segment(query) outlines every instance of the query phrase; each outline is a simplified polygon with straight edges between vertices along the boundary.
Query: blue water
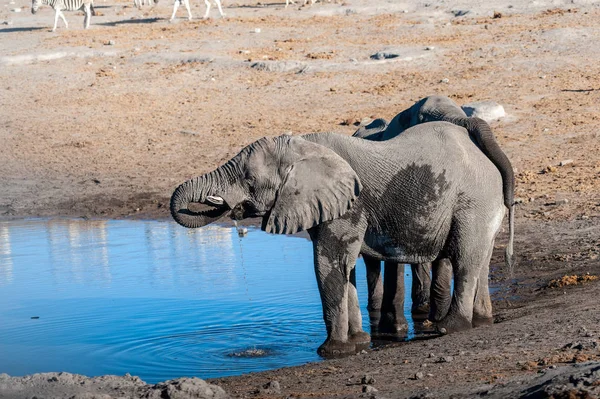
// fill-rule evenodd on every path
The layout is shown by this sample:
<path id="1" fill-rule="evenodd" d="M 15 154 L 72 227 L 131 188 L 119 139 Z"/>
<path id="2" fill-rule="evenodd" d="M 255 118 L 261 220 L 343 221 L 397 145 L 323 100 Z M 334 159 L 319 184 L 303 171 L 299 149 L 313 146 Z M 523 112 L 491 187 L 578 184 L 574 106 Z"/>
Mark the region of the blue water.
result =
<path id="1" fill-rule="evenodd" d="M 0 222 L 0 372 L 17 376 L 39 372 L 64 371 L 92 376 L 107 374 L 133 374 L 150 383 L 183 376 L 210 378 L 301 364 L 319 360 L 316 350 L 326 337 L 320 300 L 314 275 L 312 245 L 306 238 L 268 234 L 251 228 L 247 236 L 240 238 L 234 228 L 215 226 L 189 230 L 168 221 L 25 220 Z M 357 264 L 357 279 L 364 326 L 368 330 L 365 271 L 361 258 Z M 249 350 L 265 351 L 262 357 L 237 356 Z M 406 313 L 410 323 L 410 297 L 406 297 Z M 410 287 L 410 275 L 405 283 Z"/>

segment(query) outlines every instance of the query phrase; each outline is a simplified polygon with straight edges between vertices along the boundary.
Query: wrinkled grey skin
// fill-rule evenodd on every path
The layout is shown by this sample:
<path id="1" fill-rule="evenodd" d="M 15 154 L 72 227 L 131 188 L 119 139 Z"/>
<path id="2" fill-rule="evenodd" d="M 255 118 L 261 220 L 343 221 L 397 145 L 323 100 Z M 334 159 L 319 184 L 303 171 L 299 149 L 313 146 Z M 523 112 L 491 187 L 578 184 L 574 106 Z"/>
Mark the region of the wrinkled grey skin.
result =
<path id="1" fill-rule="evenodd" d="M 354 267 L 359 254 L 398 263 L 424 263 L 446 258 L 452 261 L 455 285 L 450 309 L 438 324 L 448 332 L 471 328 L 473 315 L 492 318 L 487 281 L 489 261 L 495 237 L 503 219 L 502 179 L 497 169 L 471 141 L 463 128 L 444 122 L 433 122 L 412 127 L 397 137 L 382 143 L 330 133 L 264 138 L 246 147 L 236 156 L 216 170 L 185 182 L 176 189 L 171 198 L 171 214 L 176 221 L 186 227 L 201 227 L 225 215 L 238 219 L 262 217 L 262 229 L 268 233 L 286 234 L 307 230 L 313 243 L 315 269 L 328 337 L 317 352 L 326 356 L 354 352 L 369 345 L 370 336 L 363 331 L 356 289 Z M 199 202 L 201 209 L 189 207 Z M 381 166 L 373 171 L 373 162 Z"/>
<path id="2" fill-rule="evenodd" d="M 396 116 L 389 125 L 384 119 L 377 119 L 366 126 L 362 127 L 355 132 L 354 136 L 370 140 L 383 141 L 395 137 L 406 129 L 419 123 L 434 121 L 447 121 L 463 127 L 468 131 L 471 138 L 497 167 L 503 177 L 503 195 L 505 205 L 509 210 L 509 243 L 506 250 L 506 261 L 511 271 L 514 264 L 513 257 L 514 213 L 514 174 L 509 160 L 497 144 L 489 126 L 486 122 L 478 118 L 469 118 L 456 103 L 447 97 L 441 96 L 429 96 L 419 101 L 409 108 Z M 431 288 L 436 302 L 431 304 L 429 319 L 433 321 L 441 320 L 450 306 L 450 287 L 452 276 L 451 264 L 445 260 L 433 266 L 434 284 Z M 396 323 L 391 325 L 400 331 L 405 320 L 403 315 L 398 315 L 403 309 L 403 303 L 384 303 L 379 307 L 391 309 L 392 313 L 382 313 L 380 328 L 389 330 L 390 320 Z M 423 287 L 428 287 L 428 271 L 432 264 L 411 265 L 413 272 L 413 303 L 421 304 L 415 301 L 415 295 L 425 299 L 424 294 L 414 290 L 415 276 L 417 285 Z M 380 301 L 382 297 L 371 293 L 371 288 L 375 294 L 382 290 L 380 282 L 379 286 L 369 285 L 369 300 Z M 372 281 L 380 275 L 376 267 L 367 267 L 367 279 Z M 403 279 L 399 279 L 395 288 L 391 281 L 386 285 L 395 292 L 403 291 Z M 370 311 L 378 306 L 370 303 L 369 307 L 371 319 L 377 321 L 377 311 Z M 489 324 L 492 320 L 482 320 L 475 318 L 474 325 Z M 384 301 L 389 301 L 389 295 L 385 296 L 385 288 L 383 296 Z M 424 285 L 420 276 L 427 276 Z M 386 271 L 393 265 L 386 265 Z"/>

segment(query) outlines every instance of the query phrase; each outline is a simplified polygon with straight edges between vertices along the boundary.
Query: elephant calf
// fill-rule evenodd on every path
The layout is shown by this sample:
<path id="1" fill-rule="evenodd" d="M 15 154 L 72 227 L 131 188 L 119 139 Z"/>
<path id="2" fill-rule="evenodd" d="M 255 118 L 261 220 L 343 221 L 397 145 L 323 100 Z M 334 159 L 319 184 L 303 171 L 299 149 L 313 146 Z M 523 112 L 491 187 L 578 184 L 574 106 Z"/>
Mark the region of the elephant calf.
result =
<path id="1" fill-rule="evenodd" d="M 262 217 L 262 230 L 270 233 L 287 234 L 307 230 L 313 242 L 315 271 L 322 302 L 327 338 L 317 351 L 323 355 L 351 353 L 370 344 L 370 335 L 363 331 L 353 269 L 359 254 L 399 263 L 419 264 L 449 258 L 454 268 L 454 290 L 450 310 L 438 324 L 448 332 L 471 328 L 473 317 L 491 320 L 492 315 L 488 287 L 489 262 L 495 238 L 503 219 L 502 178 L 497 168 L 476 146 L 462 128 L 447 122 L 431 122 L 412 127 L 400 135 L 383 143 L 330 133 L 264 138 L 251 144 L 222 166 L 211 172 L 184 182 L 173 193 L 170 207 L 173 218 L 185 227 L 201 227 L 227 214 L 234 219 Z M 199 203 L 200 208 L 189 209 L 191 203 Z M 374 171 L 373 163 L 380 165 Z"/>

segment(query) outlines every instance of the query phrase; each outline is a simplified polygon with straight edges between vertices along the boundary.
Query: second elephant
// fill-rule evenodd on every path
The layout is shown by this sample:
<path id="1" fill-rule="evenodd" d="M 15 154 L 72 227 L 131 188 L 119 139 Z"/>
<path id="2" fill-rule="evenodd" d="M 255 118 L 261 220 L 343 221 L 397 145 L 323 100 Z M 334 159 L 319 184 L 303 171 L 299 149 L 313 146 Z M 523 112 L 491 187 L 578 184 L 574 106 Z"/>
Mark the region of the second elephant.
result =
<path id="1" fill-rule="evenodd" d="M 378 119 L 356 131 L 353 136 L 375 141 L 384 141 L 397 136 L 407 129 L 420 123 L 435 121 L 446 121 L 465 128 L 471 138 L 486 156 L 495 164 L 502 176 L 504 205 L 509 209 L 509 241 L 506 251 L 506 258 L 510 269 L 513 265 L 514 207 L 514 173 L 510 162 L 497 143 L 488 124 L 479 118 L 469 118 L 456 103 L 447 97 L 434 95 L 422 99 L 392 119 L 390 125 L 383 119 Z M 369 283 L 369 308 L 372 330 L 393 333 L 402 331 L 407 327 L 403 312 L 404 288 L 403 275 L 395 279 L 402 266 L 388 262 L 385 263 L 386 276 L 391 276 L 391 281 L 386 280 L 383 285 L 380 275 L 380 265 L 378 260 L 365 257 L 367 268 L 367 279 Z M 413 312 L 417 313 L 431 303 L 429 319 L 435 321 L 441 320 L 450 308 L 450 287 L 452 276 L 452 266 L 448 260 L 438 260 L 433 265 L 433 286 L 430 285 L 429 274 L 430 264 L 412 264 L 413 278 L 412 296 L 413 300 Z M 431 289 L 431 296 L 421 291 Z M 474 320 L 476 324 L 481 321 Z"/>

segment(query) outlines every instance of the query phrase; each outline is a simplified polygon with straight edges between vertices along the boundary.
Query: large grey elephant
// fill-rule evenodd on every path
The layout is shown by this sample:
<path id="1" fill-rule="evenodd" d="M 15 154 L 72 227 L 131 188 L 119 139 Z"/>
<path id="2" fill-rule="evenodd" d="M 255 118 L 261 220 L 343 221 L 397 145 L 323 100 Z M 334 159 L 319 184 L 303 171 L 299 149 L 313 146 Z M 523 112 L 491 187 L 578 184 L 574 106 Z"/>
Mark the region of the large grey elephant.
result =
<path id="1" fill-rule="evenodd" d="M 514 213 L 514 173 L 510 162 L 497 143 L 488 124 L 479 118 L 469 118 L 457 104 L 447 97 L 434 95 L 421 99 L 412 106 L 396 116 L 389 125 L 384 119 L 377 119 L 368 125 L 358 129 L 353 136 L 376 141 L 384 141 L 397 136 L 410 127 L 420 123 L 434 121 L 447 121 L 465 128 L 474 142 L 498 168 L 503 178 L 503 195 L 505 205 L 509 210 L 509 241 L 506 252 L 507 262 L 512 268 L 513 260 Z M 382 283 L 379 260 L 365 257 L 369 294 L 369 303 L 368 307 L 373 331 L 373 323 L 379 323 L 375 329 L 389 332 L 402 331 L 407 327 L 403 312 L 404 287 L 403 276 L 394 281 L 394 277 L 398 274 L 397 269 L 402 266 L 389 262 L 385 262 L 386 283 Z M 433 264 L 434 283 L 432 287 L 428 270 L 433 266 L 429 263 L 412 265 L 413 277 L 412 295 L 413 301 L 413 312 L 422 313 L 430 299 L 428 293 L 421 290 L 432 290 L 431 310 L 428 319 L 435 321 L 441 320 L 450 307 L 450 287 L 452 275 L 452 267 L 448 259 L 439 259 Z M 488 323 L 490 320 L 478 320 L 477 318 L 473 321 L 475 325 Z M 387 276 L 392 278 L 387 282 Z"/>
<path id="2" fill-rule="evenodd" d="M 322 302 L 327 338 L 318 351 L 324 355 L 350 353 L 369 343 L 371 337 L 363 331 L 355 284 L 354 266 L 359 254 L 401 263 L 425 263 L 448 257 L 452 262 L 455 282 L 451 306 L 447 314 L 438 324 L 448 332 L 471 328 L 473 317 L 492 319 L 488 287 L 488 269 L 494 241 L 503 219 L 502 178 L 496 167 L 473 143 L 463 128 L 444 122 L 431 122 L 412 127 L 397 137 L 382 143 L 330 133 L 264 138 L 247 146 L 236 156 L 214 171 L 184 182 L 174 192 L 171 199 L 171 214 L 176 221 L 186 227 L 201 227 L 227 214 L 235 220 L 262 216 L 261 228 L 268 233 L 287 234 L 307 229 L 313 243 L 315 271 Z M 373 162 L 380 166 L 374 171 Z"/>

